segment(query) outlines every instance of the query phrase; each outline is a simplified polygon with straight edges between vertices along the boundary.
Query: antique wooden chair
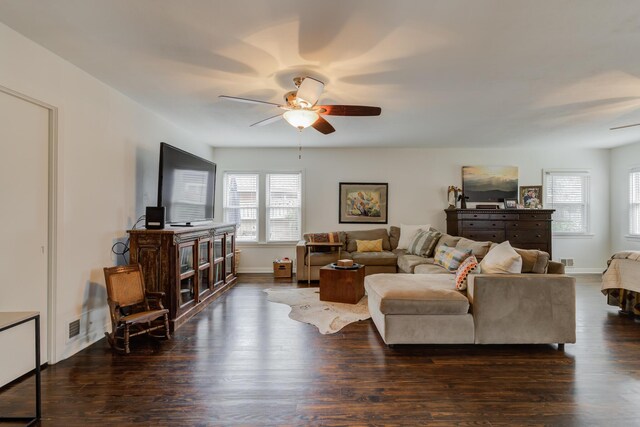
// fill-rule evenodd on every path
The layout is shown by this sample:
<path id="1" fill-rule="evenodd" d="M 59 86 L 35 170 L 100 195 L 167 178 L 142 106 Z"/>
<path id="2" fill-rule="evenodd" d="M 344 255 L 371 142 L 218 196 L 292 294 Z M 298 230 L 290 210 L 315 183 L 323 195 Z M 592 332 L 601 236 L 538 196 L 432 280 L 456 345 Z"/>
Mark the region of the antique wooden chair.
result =
<path id="1" fill-rule="evenodd" d="M 112 333 L 105 333 L 111 347 L 127 354 L 130 352 L 129 343 L 129 337 L 147 333 L 152 336 L 170 338 L 168 315 L 168 310 L 163 307 L 162 300 L 164 293 L 160 292 L 145 292 L 142 270 L 140 264 L 121 266 L 104 268 L 109 308 L 112 324 Z M 164 328 L 164 335 L 155 335 L 150 332 Z M 155 306 L 151 309 L 150 301 Z M 120 340 L 124 346 L 118 345 Z"/>

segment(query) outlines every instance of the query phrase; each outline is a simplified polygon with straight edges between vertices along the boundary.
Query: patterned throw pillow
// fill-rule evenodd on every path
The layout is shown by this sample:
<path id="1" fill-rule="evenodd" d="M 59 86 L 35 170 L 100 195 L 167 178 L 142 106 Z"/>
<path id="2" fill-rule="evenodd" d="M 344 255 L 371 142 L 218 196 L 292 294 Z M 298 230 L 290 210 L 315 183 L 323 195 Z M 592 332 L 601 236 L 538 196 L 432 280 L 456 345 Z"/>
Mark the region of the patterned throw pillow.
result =
<path id="1" fill-rule="evenodd" d="M 472 252 L 471 249 L 459 250 L 450 247 L 444 246 L 440 246 L 437 250 L 435 254 L 435 258 L 434 263 L 443 267 L 452 272 L 456 271 L 462 262 L 471 255 Z"/>
<path id="2" fill-rule="evenodd" d="M 382 238 L 377 240 L 356 240 L 357 252 L 382 252 L 383 248 L 382 247 Z"/>
<path id="3" fill-rule="evenodd" d="M 304 238 L 310 243 L 325 243 L 327 242 L 336 243 L 340 242 L 339 232 L 330 232 L 328 233 L 311 233 L 305 234 Z M 326 252 L 337 251 L 338 248 L 334 247 L 317 246 L 311 248 L 315 252 Z"/>
<path id="4" fill-rule="evenodd" d="M 475 256 L 471 255 L 462 262 L 458 268 L 456 272 L 455 282 L 457 290 L 465 290 L 467 287 L 467 278 L 468 274 L 474 270 L 478 266 L 478 262 Z"/>
<path id="5" fill-rule="evenodd" d="M 427 257 L 432 256 L 435 247 L 442 234 L 436 230 L 432 229 L 424 230 L 418 231 L 410 243 L 407 249 L 407 253 L 420 256 Z"/>

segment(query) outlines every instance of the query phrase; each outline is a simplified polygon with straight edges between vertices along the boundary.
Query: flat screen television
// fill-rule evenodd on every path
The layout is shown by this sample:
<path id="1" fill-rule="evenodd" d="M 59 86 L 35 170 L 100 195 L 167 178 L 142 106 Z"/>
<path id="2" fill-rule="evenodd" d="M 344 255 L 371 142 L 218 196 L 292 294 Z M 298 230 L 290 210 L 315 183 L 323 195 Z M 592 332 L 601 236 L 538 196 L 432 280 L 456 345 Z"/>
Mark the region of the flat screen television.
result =
<path id="1" fill-rule="evenodd" d="M 162 142 L 160 146 L 159 178 L 158 183 L 158 206 L 165 206 L 165 222 L 174 225 L 190 225 L 194 222 L 212 220 L 214 216 L 215 186 L 216 180 L 216 164 L 212 162 Z"/>

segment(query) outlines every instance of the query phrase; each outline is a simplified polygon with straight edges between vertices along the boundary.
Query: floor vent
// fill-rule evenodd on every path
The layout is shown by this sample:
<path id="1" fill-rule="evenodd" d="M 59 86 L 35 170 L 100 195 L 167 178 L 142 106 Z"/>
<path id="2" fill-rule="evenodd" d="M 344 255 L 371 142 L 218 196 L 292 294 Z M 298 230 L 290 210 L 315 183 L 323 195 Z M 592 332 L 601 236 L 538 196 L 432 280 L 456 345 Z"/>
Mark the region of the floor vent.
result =
<path id="1" fill-rule="evenodd" d="M 564 258 L 560 260 L 563 265 L 567 267 L 573 267 L 574 265 L 574 259 L 572 258 Z"/>
<path id="2" fill-rule="evenodd" d="M 68 338 L 71 339 L 79 335 L 80 333 L 80 319 L 79 319 L 69 322 L 68 333 Z"/>

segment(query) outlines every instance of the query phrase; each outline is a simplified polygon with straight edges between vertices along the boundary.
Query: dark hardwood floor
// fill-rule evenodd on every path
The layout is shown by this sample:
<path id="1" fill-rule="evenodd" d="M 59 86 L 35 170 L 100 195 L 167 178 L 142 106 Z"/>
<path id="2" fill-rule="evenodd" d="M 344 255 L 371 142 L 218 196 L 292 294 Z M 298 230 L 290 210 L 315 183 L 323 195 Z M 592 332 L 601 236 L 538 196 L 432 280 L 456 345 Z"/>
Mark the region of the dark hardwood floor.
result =
<path id="1" fill-rule="evenodd" d="M 315 327 L 288 319 L 289 306 L 268 302 L 263 288 L 296 286 L 296 282 L 276 282 L 268 275 L 240 275 L 239 284 L 177 331 L 172 341 L 155 341 L 144 337 L 133 341 L 131 356 L 113 355 L 104 340 L 43 371 L 43 426 L 134 425 L 174 426 L 241 425 L 578 425 L 640 425 L 640 325 L 629 318 L 618 316 L 616 308 L 607 306 L 599 288 L 599 276 L 578 276 L 577 344 L 568 344 L 563 354 L 550 345 L 434 345 L 385 347 L 370 320 L 351 324 L 335 335 L 320 335 Z M 0 393 L 0 414 L 30 412 L 33 381 L 28 379 Z"/>

